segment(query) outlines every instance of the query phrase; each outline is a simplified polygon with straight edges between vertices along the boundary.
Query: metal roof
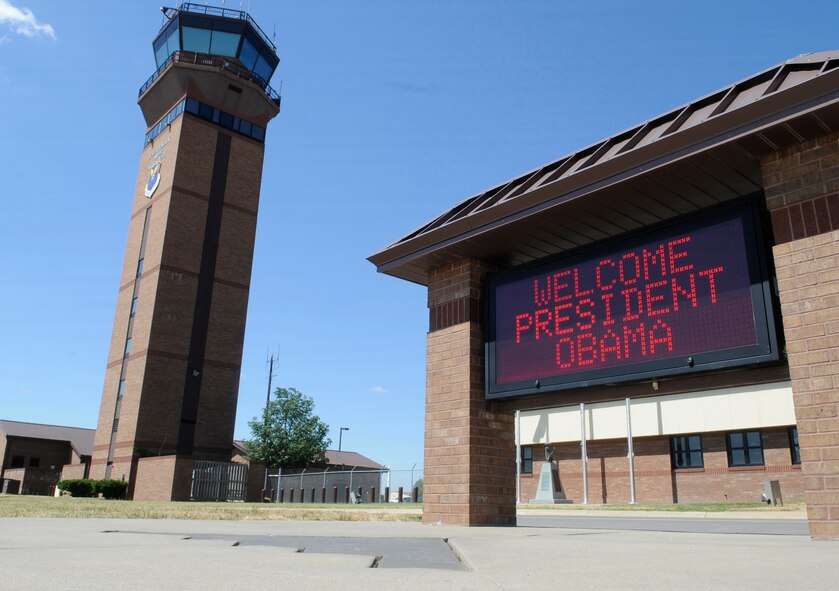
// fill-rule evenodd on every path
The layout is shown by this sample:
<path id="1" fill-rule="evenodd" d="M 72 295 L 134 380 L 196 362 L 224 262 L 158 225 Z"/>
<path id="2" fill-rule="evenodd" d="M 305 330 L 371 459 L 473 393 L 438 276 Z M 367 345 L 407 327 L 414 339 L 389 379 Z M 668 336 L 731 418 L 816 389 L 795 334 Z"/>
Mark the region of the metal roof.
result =
<path id="1" fill-rule="evenodd" d="M 478 258 L 505 267 L 522 264 L 758 191 L 762 188 L 760 157 L 786 147 L 839 129 L 839 50 L 798 56 L 471 197 L 367 259 L 384 273 L 426 285 L 429 269 L 466 257 Z"/>
<path id="2" fill-rule="evenodd" d="M 331 466 L 353 466 L 361 468 L 377 469 L 384 469 L 385 467 L 356 452 L 327 450 L 326 453 L 327 464 Z"/>
<path id="3" fill-rule="evenodd" d="M 326 450 L 326 458 L 328 466 L 344 466 L 374 469 L 384 469 L 385 467 L 356 452 L 330 450 Z M 248 455 L 243 440 L 233 440 L 233 449 L 244 455 Z"/>
<path id="4" fill-rule="evenodd" d="M 78 455 L 84 455 L 91 456 L 93 452 L 95 429 L 91 429 L 21 422 L 0 419 L 0 431 L 8 437 L 12 436 L 18 437 L 69 442 Z"/>
<path id="5" fill-rule="evenodd" d="M 244 457 L 246 457 L 248 452 L 244 444 L 244 440 L 233 440 L 233 452 L 241 454 Z"/>

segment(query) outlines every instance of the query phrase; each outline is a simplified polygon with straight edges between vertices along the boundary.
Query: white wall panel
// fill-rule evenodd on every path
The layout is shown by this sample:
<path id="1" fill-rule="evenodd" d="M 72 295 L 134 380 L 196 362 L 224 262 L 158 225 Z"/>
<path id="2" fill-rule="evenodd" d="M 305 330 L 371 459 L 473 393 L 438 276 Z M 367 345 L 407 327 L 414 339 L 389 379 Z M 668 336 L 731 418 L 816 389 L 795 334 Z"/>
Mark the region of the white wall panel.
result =
<path id="1" fill-rule="evenodd" d="M 784 382 L 646 398 L 631 402 L 633 437 L 707 432 L 795 425 L 795 417 L 790 382 Z M 579 405 L 521 412 L 521 443 L 525 445 L 541 443 L 580 441 L 580 418 Z M 624 400 L 610 402 L 586 405 L 587 440 L 626 438 L 626 410 Z"/>

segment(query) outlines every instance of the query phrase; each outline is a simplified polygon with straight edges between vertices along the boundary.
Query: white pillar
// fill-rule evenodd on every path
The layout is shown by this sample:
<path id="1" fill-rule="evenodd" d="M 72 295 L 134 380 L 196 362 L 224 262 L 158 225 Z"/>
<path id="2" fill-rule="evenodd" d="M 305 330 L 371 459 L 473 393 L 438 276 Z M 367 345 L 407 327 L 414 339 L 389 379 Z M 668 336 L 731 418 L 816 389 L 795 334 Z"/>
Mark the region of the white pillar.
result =
<path id="1" fill-rule="evenodd" d="M 630 490 L 630 504 L 636 504 L 635 478 L 634 465 L 634 455 L 631 420 L 631 402 L 629 397 L 625 398 L 626 408 L 627 433 L 628 445 L 628 456 L 629 468 Z"/>
<path id="2" fill-rule="evenodd" d="M 585 414 L 585 403 L 580 403 L 581 429 L 581 449 L 582 471 L 583 493 L 583 504 L 588 504 L 588 492 L 587 469 L 587 464 L 588 460 L 587 455 L 587 441 Z"/>
<path id="3" fill-rule="evenodd" d="M 520 433 L 520 410 L 515 410 L 515 427 L 516 449 L 516 493 L 517 503 L 521 503 L 521 484 L 520 480 L 521 474 L 521 456 Z"/>

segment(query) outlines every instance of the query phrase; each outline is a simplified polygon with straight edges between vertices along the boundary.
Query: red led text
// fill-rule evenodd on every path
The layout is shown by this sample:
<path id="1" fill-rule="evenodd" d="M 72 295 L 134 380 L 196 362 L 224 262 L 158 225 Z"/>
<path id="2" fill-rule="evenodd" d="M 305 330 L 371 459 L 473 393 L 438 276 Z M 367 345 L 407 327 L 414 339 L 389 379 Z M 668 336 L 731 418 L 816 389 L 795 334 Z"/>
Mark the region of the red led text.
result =
<path id="1" fill-rule="evenodd" d="M 717 305 L 720 297 L 718 290 L 719 279 L 727 272 L 724 265 L 708 265 L 708 252 L 699 257 L 692 256 L 690 234 L 667 241 L 533 278 L 531 304 L 513 317 L 515 345 L 541 343 L 554 349 L 556 366 L 561 369 L 585 369 L 613 363 L 651 359 L 673 351 L 674 341 L 684 336 L 674 332 L 673 318 L 689 310 Z M 694 263 L 697 258 L 705 262 L 698 266 Z"/>

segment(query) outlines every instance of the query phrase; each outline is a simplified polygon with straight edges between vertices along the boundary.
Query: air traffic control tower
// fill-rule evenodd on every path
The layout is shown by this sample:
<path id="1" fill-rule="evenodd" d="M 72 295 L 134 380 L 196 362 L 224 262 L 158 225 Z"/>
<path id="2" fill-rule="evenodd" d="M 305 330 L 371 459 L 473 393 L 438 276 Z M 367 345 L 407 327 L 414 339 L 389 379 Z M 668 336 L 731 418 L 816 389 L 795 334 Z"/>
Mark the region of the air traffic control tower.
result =
<path id="1" fill-rule="evenodd" d="M 130 496 L 145 497 L 145 490 L 171 490 L 171 500 L 184 500 L 177 483 L 193 459 L 230 461 L 231 455 L 267 123 L 280 111 L 280 97 L 268 84 L 279 62 L 274 44 L 246 12 L 186 3 L 177 8 L 162 8 L 166 21 L 153 42 L 156 70 L 139 91 L 139 102 L 147 127 L 135 190 L 90 472 L 92 478 L 127 478 Z"/>

